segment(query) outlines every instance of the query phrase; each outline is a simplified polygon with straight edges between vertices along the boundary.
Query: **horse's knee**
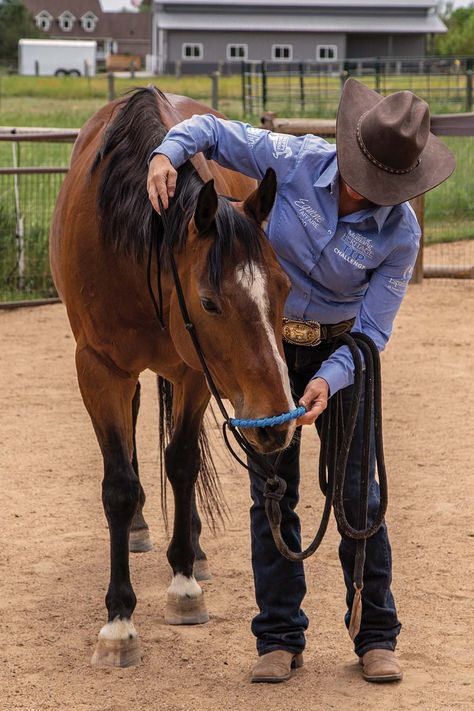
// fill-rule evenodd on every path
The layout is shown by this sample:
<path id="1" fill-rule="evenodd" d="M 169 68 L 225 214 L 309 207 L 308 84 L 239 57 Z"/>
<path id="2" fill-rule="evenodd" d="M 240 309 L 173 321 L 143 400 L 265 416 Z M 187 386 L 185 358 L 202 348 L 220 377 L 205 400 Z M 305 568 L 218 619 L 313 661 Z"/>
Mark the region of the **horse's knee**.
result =
<path id="1" fill-rule="evenodd" d="M 108 518 L 117 518 L 121 520 L 131 520 L 135 513 L 139 502 L 139 483 L 135 474 L 125 472 L 121 475 L 115 475 L 113 479 L 108 478 L 104 478 L 102 489 L 102 499 L 105 512 Z"/>
<path id="2" fill-rule="evenodd" d="M 167 476 L 173 486 L 192 485 L 196 482 L 198 476 L 200 464 L 200 452 L 198 447 L 186 445 L 182 446 L 178 446 L 173 443 L 169 444 L 165 452 L 165 460 Z"/>

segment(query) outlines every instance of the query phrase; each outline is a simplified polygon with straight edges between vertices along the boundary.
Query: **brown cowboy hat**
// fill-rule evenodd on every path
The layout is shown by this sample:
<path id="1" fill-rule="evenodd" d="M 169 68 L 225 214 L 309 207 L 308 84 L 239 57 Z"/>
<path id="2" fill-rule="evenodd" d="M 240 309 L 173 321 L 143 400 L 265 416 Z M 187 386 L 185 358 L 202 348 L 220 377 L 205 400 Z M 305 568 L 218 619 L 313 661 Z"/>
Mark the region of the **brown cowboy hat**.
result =
<path id="1" fill-rule="evenodd" d="M 338 109 L 336 135 L 337 155 L 340 174 L 347 185 L 373 203 L 386 206 L 395 205 L 413 198 L 433 188 L 448 178 L 455 168 L 455 158 L 443 142 L 430 132 L 430 116 L 428 104 L 410 91 L 400 91 L 384 97 L 354 79 L 348 79 L 345 84 Z"/>

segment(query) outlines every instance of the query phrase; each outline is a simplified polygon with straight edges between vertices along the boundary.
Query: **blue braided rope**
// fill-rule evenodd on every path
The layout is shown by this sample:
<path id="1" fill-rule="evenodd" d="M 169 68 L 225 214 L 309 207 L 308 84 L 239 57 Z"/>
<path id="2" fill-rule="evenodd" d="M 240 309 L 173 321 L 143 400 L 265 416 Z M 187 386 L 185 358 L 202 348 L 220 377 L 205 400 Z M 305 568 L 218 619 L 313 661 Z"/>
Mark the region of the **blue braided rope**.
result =
<path id="1" fill-rule="evenodd" d="M 293 410 L 282 414 L 278 416 L 254 419 L 246 419 L 230 418 L 229 422 L 231 426 L 239 428 L 245 428 L 268 427 L 276 426 L 297 418 L 305 414 L 307 408 L 301 406 Z"/>

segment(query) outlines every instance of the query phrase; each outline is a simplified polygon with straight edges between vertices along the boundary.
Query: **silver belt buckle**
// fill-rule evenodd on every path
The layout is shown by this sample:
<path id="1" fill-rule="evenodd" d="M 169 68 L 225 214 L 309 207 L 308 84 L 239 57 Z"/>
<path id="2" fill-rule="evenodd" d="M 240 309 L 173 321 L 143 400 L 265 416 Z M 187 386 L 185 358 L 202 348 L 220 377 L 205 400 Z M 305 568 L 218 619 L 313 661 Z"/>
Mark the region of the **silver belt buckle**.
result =
<path id="1" fill-rule="evenodd" d="M 294 345 L 301 345 L 313 347 L 319 345 L 321 342 L 321 325 L 315 321 L 301 321 L 287 318 L 283 318 L 283 327 L 282 331 L 283 339 L 287 342 Z"/>

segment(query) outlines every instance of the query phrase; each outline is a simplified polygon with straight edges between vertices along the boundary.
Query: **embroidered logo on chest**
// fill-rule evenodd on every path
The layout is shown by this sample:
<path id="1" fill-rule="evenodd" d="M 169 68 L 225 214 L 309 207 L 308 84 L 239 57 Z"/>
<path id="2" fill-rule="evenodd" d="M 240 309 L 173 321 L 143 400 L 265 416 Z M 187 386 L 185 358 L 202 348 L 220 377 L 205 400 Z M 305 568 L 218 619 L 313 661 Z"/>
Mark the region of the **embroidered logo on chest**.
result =
<path id="1" fill-rule="evenodd" d="M 359 269 L 365 269 L 369 266 L 366 262 L 374 258 L 374 249 L 372 240 L 366 236 L 349 229 L 340 237 L 344 245 L 343 249 L 336 247 L 334 249 L 335 254 Z"/>
<path id="2" fill-rule="evenodd" d="M 271 133 L 270 132 L 269 137 L 273 144 L 273 156 L 277 159 L 280 157 L 288 158 L 292 156 L 293 152 L 289 145 L 290 135 Z"/>
<path id="3" fill-rule="evenodd" d="M 316 208 L 312 207 L 307 199 L 300 198 L 294 201 L 294 204 L 297 209 L 297 214 L 300 221 L 305 227 L 309 224 L 316 229 L 324 222 L 324 218 Z"/>

